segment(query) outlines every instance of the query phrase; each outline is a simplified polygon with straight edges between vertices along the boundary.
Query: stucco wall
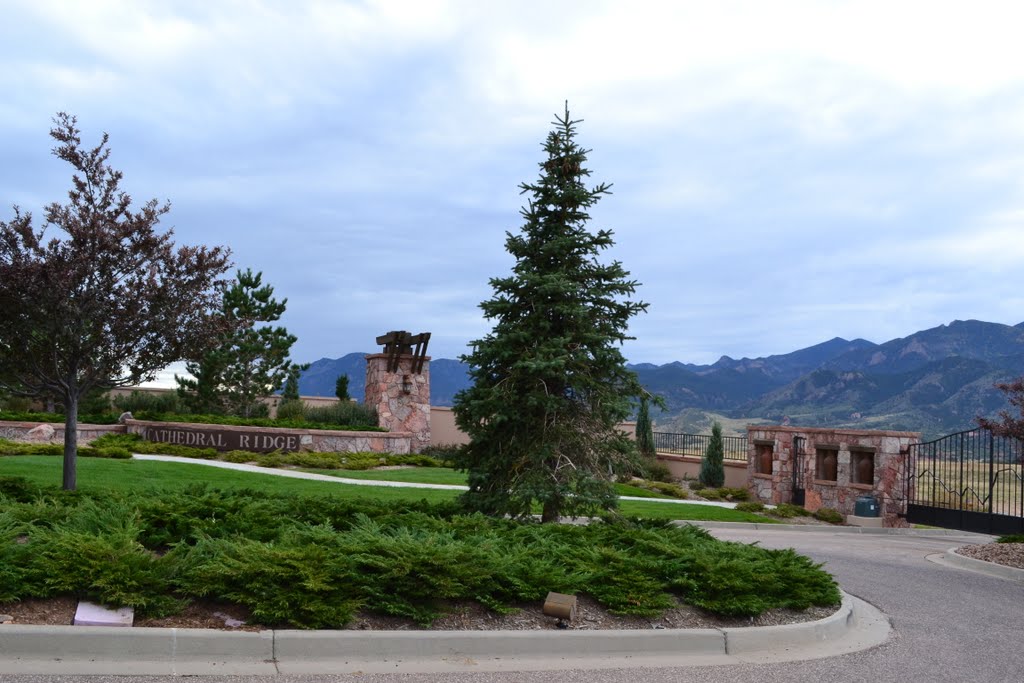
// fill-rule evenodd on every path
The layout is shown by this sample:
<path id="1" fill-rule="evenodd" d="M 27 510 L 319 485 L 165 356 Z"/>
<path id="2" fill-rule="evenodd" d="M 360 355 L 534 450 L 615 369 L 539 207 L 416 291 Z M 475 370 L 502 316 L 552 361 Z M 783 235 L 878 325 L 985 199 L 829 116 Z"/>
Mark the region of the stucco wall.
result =
<path id="1" fill-rule="evenodd" d="M 668 467 L 673 476 L 679 479 L 698 479 L 702 461 L 701 458 L 663 453 L 657 453 L 657 459 Z M 725 479 L 724 486 L 735 488 L 747 488 L 748 480 L 747 463 L 742 461 L 723 460 Z"/>

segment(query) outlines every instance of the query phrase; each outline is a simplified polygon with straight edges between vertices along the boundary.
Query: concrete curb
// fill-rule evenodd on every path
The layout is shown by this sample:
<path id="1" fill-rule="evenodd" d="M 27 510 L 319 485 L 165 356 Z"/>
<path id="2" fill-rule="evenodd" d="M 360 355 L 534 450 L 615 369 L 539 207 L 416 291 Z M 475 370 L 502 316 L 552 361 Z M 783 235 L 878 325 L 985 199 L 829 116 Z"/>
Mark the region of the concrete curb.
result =
<path id="1" fill-rule="evenodd" d="M 244 675 L 473 671 L 585 669 L 648 666 L 688 666 L 763 661 L 790 661 L 827 657 L 868 648 L 886 641 L 891 629 L 887 618 L 869 604 L 845 593 L 839 611 L 826 619 L 798 624 L 750 628 L 579 631 L 308 631 L 288 630 L 247 632 L 183 629 L 0 625 L 0 667 L 5 673 L 183 675 L 205 674 Z"/>
<path id="2" fill-rule="evenodd" d="M 964 556 L 957 553 L 955 547 L 949 549 L 946 553 L 929 555 L 925 558 L 934 563 L 949 567 L 982 573 L 999 578 L 1019 583 L 1024 583 L 1024 569 L 1008 566 Z"/>
<path id="3" fill-rule="evenodd" d="M 952 536 L 975 538 L 982 542 L 987 542 L 995 538 L 994 536 L 972 532 L 946 529 L 884 528 L 825 525 L 771 524 L 739 522 L 699 521 L 673 520 L 673 524 L 680 526 L 689 524 L 708 529 L 743 529 L 758 530 L 799 531 L 811 533 L 831 533 L 848 534 L 921 536 L 925 537 Z"/>

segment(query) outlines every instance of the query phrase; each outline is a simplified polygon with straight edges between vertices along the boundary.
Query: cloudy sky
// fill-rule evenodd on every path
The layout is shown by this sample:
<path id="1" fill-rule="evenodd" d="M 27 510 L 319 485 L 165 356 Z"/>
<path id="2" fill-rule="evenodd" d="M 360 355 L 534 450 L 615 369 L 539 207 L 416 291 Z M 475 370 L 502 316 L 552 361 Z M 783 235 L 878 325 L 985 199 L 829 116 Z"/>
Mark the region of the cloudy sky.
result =
<path id="1" fill-rule="evenodd" d="M 578 119 L 594 180 L 613 183 L 613 193 L 593 210 L 593 227 L 615 230 L 613 252 L 637 280 L 650 312 L 634 321 L 625 353 L 632 362 L 712 362 L 722 355 L 754 357 L 790 351 L 838 336 L 879 342 L 952 321 L 971 318 L 1013 324 L 1024 321 L 1024 40 L 1024 4 L 979 1 L 689 2 L 506 1 L 102 0 L 0 0 L 0 217 L 9 218 L 14 203 L 39 215 L 44 204 L 65 197 L 70 168 L 50 155 L 49 120 L 58 110 L 76 114 L 87 143 L 109 132 L 115 165 L 132 197 L 168 199 L 177 242 L 230 245 L 237 267 L 258 269 L 289 306 L 283 322 L 299 339 L 292 356 L 302 362 L 373 349 L 373 337 L 392 329 L 432 332 L 431 356 L 454 357 L 490 328 L 476 306 L 490 294 L 488 278 L 509 273 L 504 231 L 520 229 L 518 184 L 536 177 L 542 142 L 565 99 Z"/>

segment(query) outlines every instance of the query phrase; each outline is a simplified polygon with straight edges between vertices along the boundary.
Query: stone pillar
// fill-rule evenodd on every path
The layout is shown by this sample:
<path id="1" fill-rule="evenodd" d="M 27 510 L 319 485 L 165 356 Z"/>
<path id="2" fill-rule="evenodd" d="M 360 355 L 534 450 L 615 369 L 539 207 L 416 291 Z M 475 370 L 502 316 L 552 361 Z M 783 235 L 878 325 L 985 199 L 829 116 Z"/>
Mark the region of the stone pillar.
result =
<path id="1" fill-rule="evenodd" d="M 397 371 L 393 372 L 388 370 L 389 353 L 366 355 L 367 367 L 364 403 L 377 410 L 379 426 L 394 432 L 408 432 L 413 435 L 411 447 L 412 452 L 419 452 L 431 442 L 430 419 L 430 406 L 429 357 L 423 359 L 421 373 L 413 373 L 415 358 L 412 354 L 399 354 Z"/>

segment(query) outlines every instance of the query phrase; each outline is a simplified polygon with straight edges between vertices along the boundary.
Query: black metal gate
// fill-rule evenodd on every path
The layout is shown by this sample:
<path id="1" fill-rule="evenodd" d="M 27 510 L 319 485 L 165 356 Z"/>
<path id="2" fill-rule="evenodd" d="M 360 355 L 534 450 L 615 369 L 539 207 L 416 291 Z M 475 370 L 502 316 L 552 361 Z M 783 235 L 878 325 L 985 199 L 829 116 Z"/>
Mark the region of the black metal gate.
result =
<path id="1" fill-rule="evenodd" d="M 792 503 L 802 507 L 805 503 L 805 458 L 804 449 L 805 437 L 799 436 L 794 436 L 792 446 Z"/>
<path id="2" fill-rule="evenodd" d="M 1024 532 L 1024 465 L 1022 443 L 1019 439 L 995 436 L 988 430 L 977 429 L 950 435 L 930 442 L 911 445 L 908 451 L 906 484 L 907 518 L 908 522 L 984 533 L 1001 534 Z"/>

